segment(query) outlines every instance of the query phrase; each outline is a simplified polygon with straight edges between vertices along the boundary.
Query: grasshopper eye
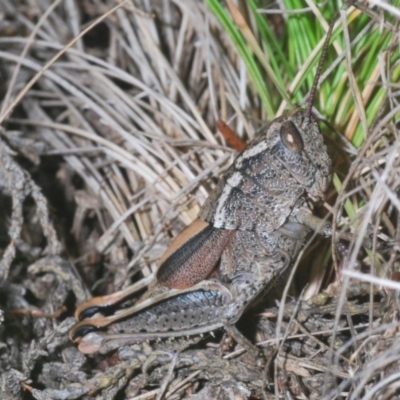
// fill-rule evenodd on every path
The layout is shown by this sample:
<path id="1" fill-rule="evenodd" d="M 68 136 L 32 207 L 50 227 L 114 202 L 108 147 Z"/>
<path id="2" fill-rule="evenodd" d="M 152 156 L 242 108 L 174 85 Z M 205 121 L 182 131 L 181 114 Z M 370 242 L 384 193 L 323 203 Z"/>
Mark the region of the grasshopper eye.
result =
<path id="1" fill-rule="evenodd" d="M 303 141 L 300 133 L 293 122 L 289 121 L 285 121 L 281 126 L 280 135 L 281 141 L 284 146 L 289 150 L 293 152 L 297 152 L 303 149 L 304 145 L 303 146 Z"/>

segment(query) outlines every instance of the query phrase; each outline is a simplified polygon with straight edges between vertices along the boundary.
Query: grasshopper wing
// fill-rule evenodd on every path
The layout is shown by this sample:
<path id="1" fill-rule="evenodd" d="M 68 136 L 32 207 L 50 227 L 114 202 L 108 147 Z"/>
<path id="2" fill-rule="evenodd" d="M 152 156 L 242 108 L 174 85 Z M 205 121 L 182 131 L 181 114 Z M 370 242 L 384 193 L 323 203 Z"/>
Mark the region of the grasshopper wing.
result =
<path id="1" fill-rule="evenodd" d="M 210 276 L 214 269 L 224 249 L 235 232 L 234 230 L 219 229 L 204 221 L 197 219 L 181 232 L 174 240 L 163 256 L 160 261 L 160 266 L 157 273 L 157 279 L 160 284 L 169 288 L 182 289 L 188 288 L 200 282 Z"/>

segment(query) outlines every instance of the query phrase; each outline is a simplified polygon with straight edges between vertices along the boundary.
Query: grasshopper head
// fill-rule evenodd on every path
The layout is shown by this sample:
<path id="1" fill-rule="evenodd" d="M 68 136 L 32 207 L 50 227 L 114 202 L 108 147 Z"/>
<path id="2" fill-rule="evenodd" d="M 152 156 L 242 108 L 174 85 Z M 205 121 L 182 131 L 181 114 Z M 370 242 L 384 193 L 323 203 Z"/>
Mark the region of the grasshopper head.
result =
<path id="1" fill-rule="evenodd" d="M 290 174 L 305 190 L 310 198 L 315 201 L 321 199 L 330 182 L 331 172 L 331 161 L 317 122 L 313 116 L 307 116 L 305 110 L 297 109 L 291 113 L 274 120 L 267 132 L 267 141 L 273 155 Z"/>

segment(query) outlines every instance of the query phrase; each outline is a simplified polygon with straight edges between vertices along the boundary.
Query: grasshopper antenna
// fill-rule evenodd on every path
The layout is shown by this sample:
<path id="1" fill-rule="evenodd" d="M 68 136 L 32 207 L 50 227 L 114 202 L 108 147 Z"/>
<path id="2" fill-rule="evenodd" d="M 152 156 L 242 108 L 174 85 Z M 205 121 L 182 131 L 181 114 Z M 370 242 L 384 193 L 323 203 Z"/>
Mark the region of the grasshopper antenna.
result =
<path id="1" fill-rule="evenodd" d="M 333 28 L 336 19 L 335 17 L 330 24 L 328 29 L 327 34 L 323 47 L 321 57 L 319 61 L 315 78 L 313 85 L 310 92 L 306 113 L 306 119 L 309 120 L 311 116 L 312 112 L 313 103 L 321 74 L 322 70 L 326 57 L 330 40 L 332 34 Z"/>

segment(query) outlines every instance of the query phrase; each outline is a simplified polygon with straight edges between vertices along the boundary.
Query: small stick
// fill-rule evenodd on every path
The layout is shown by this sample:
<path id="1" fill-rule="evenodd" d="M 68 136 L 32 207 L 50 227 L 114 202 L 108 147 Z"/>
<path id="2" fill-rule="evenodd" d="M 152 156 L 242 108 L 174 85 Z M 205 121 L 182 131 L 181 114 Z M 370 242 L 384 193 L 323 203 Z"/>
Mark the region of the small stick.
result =
<path id="1" fill-rule="evenodd" d="M 224 121 L 218 119 L 217 123 L 217 127 L 228 143 L 228 144 L 237 150 L 240 151 L 244 150 L 244 149 L 247 145 L 244 141 L 240 139 L 237 135 Z"/>

